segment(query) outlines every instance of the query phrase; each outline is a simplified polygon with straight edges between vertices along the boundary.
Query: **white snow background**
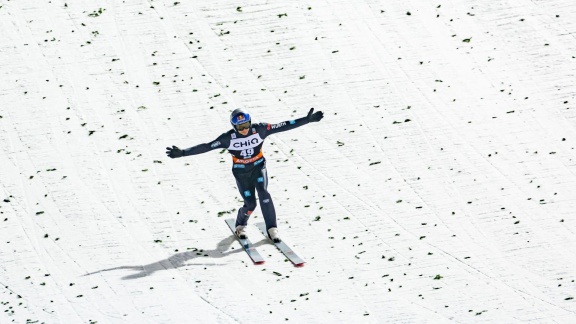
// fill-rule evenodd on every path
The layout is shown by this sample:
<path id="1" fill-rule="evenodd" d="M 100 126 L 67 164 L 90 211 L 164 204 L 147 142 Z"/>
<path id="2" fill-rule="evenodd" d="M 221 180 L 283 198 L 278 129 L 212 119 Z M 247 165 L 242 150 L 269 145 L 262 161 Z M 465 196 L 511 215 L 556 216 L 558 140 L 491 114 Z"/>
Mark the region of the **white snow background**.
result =
<path id="1" fill-rule="evenodd" d="M 332 0 L 288 1 L 0 0 L 0 323 L 76 323 L 576 323 L 576 153 L 576 3 L 572 0 L 457 0 L 421 1 Z M 183 148 L 210 141 L 229 128 L 228 115 L 236 107 L 247 107 L 256 122 L 279 122 L 304 116 L 311 107 L 325 112 L 323 121 L 269 137 L 264 147 L 269 173 L 269 189 L 276 205 L 281 235 L 307 263 L 297 269 L 252 225 L 248 233 L 267 262 L 254 266 L 224 222 L 242 205 L 231 171 L 231 157 L 220 150 L 180 159 L 167 159 L 164 148 L 173 144 Z M 250 223 L 263 221 L 258 207 Z"/>

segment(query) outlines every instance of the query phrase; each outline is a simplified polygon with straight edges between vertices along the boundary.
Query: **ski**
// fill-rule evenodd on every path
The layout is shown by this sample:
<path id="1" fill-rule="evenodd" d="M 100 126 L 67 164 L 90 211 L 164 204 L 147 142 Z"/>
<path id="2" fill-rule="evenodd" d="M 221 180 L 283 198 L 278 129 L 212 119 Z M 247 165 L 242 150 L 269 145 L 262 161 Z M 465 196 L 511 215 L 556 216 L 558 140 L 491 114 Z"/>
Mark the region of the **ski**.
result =
<path id="1" fill-rule="evenodd" d="M 300 267 L 304 266 L 304 260 L 299 257 L 283 240 L 279 243 L 275 243 L 271 240 L 270 240 L 296 267 Z M 263 223 L 257 223 L 256 225 L 260 230 L 262 234 L 269 239 L 268 235 L 266 232 L 266 225 Z"/>
<path id="2" fill-rule="evenodd" d="M 260 255 L 256 248 L 253 245 L 249 239 L 241 239 L 236 235 L 235 226 L 235 220 L 233 219 L 226 219 L 225 221 L 228 226 L 242 246 L 248 255 L 256 265 L 262 264 L 265 262 L 264 258 Z"/>

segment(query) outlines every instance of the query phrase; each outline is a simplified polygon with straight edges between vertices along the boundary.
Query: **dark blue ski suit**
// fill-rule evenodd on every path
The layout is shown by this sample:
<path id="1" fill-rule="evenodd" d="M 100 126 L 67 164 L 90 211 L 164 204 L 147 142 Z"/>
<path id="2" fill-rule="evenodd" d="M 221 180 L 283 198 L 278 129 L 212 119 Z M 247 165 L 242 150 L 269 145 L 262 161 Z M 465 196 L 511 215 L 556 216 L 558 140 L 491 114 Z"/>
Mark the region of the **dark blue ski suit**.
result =
<path id="1" fill-rule="evenodd" d="M 270 135 L 299 127 L 309 123 L 311 114 L 309 116 L 276 124 L 260 123 L 252 124 L 249 132 L 245 137 L 233 129 L 222 134 L 212 141 L 208 143 L 201 144 L 182 150 L 183 156 L 200 154 L 217 149 L 227 149 L 232 156 L 233 164 L 232 171 L 237 183 L 238 189 L 244 200 L 244 204 L 239 210 L 235 225 L 246 225 L 251 213 L 255 210 L 257 204 L 255 195 L 257 191 L 267 230 L 273 227 L 277 227 L 275 209 L 271 196 L 267 189 L 268 181 L 266 169 L 266 160 L 263 155 L 262 148 L 265 138 Z"/>

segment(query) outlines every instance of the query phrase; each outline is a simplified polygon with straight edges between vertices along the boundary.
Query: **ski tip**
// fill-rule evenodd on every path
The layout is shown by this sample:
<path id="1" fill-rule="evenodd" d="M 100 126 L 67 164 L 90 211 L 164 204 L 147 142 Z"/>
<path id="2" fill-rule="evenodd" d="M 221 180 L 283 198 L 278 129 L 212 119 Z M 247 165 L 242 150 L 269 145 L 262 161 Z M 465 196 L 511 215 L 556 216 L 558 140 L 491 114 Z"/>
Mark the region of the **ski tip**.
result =
<path id="1" fill-rule="evenodd" d="M 294 264 L 295 267 L 303 267 L 305 263 L 300 263 L 298 264 Z"/>
<path id="2" fill-rule="evenodd" d="M 257 261 L 259 262 L 254 262 L 255 265 L 260 265 L 265 263 L 265 261 Z"/>

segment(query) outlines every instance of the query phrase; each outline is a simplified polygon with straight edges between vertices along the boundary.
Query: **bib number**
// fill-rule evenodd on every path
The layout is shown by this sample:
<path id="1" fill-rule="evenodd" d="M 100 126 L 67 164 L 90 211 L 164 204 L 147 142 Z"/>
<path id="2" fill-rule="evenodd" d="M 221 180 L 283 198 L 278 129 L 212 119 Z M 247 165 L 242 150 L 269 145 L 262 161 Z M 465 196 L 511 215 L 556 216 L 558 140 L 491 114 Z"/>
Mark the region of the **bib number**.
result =
<path id="1" fill-rule="evenodd" d="M 251 157 L 254 153 L 254 149 L 253 148 L 249 148 L 251 149 L 242 150 L 240 154 L 242 156 L 245 158 L 247 158 Z"/>

